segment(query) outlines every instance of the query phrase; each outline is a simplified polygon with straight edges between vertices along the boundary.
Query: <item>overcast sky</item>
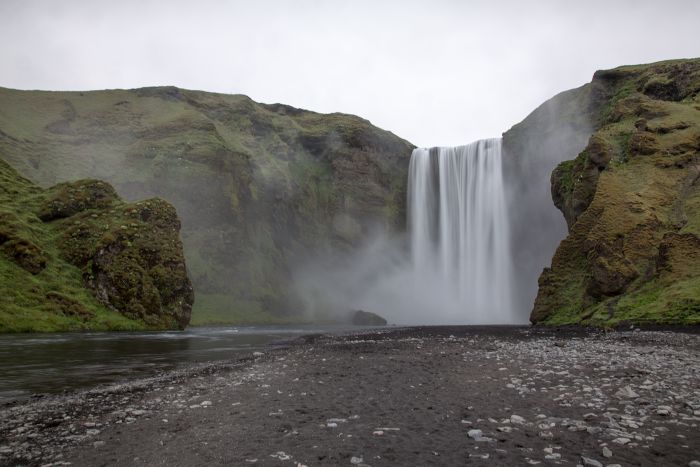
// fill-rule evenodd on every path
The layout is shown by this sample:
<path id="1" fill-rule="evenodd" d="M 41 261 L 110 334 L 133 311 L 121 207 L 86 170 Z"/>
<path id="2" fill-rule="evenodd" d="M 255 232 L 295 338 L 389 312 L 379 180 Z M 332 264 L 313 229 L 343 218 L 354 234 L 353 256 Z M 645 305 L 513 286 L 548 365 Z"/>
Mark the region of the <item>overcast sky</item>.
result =
<path id="1" fill-rule="evenodd" d="M 552 95 L 588 82 L 596 69 L 675 58 L 700 56 L 700 0 L 480 1 L 309 1 L 305 0 L 271 1 L 60 1 L 0 0 L 0 86 L 23 89 L 79 90 L 167 85 L 228 93 L 242 93 L 265 103 L 280 102 L 321 112 L 355 113 L 419 146 L 455 145 L 501 134 Z"/>

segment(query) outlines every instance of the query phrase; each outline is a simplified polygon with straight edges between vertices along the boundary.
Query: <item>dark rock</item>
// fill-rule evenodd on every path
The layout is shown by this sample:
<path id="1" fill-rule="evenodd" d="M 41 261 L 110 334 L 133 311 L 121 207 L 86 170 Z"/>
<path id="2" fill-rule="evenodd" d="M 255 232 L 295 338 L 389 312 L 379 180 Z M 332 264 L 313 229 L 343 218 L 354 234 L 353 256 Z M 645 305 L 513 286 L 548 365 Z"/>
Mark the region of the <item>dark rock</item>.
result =
<path id="1" fill-rule="evenodd" d="M 596 298 L 617 295 L 623 292 L 630 283 L 639 276 L 633 264 L 626 258 L 619 248 L 615 248 L 607 243 L 601 242 L 590 248 L 588 255 L 588 259 L 591 265 L 592 277 L 587 290 L 590 295 Z"/>
<path id="2" fill-rule="evenodd" d="M 656 153 L 659 149 L 658 143 L 655 137 L 647 133 L 643 133 L 639 132 L 634 134 L 630 137 L 628 149 L 630 155 L 634 156 L 643 155 L 650 155 Z"/>
<path id="3" fill-rule="evenodd" d="M 366 326 L 383 326 L 387 325 L 387 320 L 374 313 L 361 310 L 357 310 L 351 313 L 351 323 L 355 325 Z"/>

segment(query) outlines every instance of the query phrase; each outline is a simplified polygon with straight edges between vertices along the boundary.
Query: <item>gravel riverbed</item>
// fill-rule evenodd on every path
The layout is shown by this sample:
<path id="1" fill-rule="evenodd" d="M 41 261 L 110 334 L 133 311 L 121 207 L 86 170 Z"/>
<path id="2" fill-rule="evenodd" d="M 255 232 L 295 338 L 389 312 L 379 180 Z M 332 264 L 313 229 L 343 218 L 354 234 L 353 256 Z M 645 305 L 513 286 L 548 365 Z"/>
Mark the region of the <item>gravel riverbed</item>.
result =
<path id="1" fill-rule="evenodd" d="M 562 330 L 525 327 L 426 327 L 383 330 L 342 336 L 312 335 L 297 339 L 281 350 L 257 352 L 235 361 L 195 366 L 150 378 L 58 396 L 48 396 L 0 408 L 0 465 L 169 465 L 289 465 L 578 465 L 593 466 L 660 465 L 700 466 L 700 416 L 700 338 L 696 327 L 683 331 L 624 331 Z"/>

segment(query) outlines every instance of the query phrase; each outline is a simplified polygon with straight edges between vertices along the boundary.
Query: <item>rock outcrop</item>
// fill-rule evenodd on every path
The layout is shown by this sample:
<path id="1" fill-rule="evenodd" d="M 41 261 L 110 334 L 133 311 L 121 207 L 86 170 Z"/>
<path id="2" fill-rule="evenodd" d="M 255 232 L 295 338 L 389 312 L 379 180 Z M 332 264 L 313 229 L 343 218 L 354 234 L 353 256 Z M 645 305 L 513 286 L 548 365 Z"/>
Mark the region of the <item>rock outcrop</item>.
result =
<path id="1" fill-rule="evenodd" d="M 197 296 L 193 322 L 259 322 L 293 319 L 302 311 L 292 287 L 296 267 L 314 256 L 348 252 L 375 230 L 398 231 L 404 230 L 407 169 L 413 145 L 359 117 L 341 114 L 319 114 L 279 104 L 259 104 L 245 96 L 216 94 L 168 87 L 86 92 L 43 92 L 0 89 L 0 156 L 24 175 L 45 186 L 82 177 L 107 180 L 121 197 L 132 200 L 158 196 L 174 204 L 182 221 L 182 236 L 188 265 Z M 47 206 L 48 217 L 70 213 L 76 206 Z"/>
<path id="2" fill-rule="evenodd" d="M 60 184 L 45 190 L 23 178 L 5 162 L 0 161 L 0 276 L 0 293 L 3 305 L 0 311 L 0 331 L 49 331 L 91 329 L 182 329 L 189 323 L 193 301 L 193 291 L 187 274 L 179 233 L 180 223 L 174 208 L 164 200 L 154 199 L 133 203 L 124 203 L 109 184 L 94 179 Z"/>
<path id="3" fill-rule="evenodd" d="M 350 321 L 353 325 L 364 326 L 386 326 L 388 321 L 384 318 L 374 313 L 361 310 L 356 310 L 349 313 Z"/>
<path id="4" fill-rule="evenodd" d="M 595 73 L 587 106 L 595 110 L 590 114 L 594 132 L 585 148 L 574 160 L 561 163 L 552 174 L 552 197 L 567 221 L 569 233 L 557 249 L 550 268 L 545 269 L 539 280 L 539 290 L 531 317 L 532 322 L 554 324 L 577 323 L 605 325 L 624 323 L 700 323 L 700 159 L 700 60 L 680 60 L 640 66 L 627 66 Z"/>

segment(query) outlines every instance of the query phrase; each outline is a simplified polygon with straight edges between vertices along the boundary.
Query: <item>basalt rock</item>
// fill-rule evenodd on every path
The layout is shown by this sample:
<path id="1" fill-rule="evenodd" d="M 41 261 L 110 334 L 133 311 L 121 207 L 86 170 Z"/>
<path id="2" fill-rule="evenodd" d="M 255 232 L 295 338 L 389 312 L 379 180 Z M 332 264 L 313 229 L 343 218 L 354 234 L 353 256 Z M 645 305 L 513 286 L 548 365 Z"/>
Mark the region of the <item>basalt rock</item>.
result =
<path id="1" fill-rule="evenodd" d="M 350 313 L 350 320 L 353 325 L 364 326 L 383 326 L 387 325 L 387 320 L 380 316 L 374 313 L 361 310 L 357 310 Z"/>

